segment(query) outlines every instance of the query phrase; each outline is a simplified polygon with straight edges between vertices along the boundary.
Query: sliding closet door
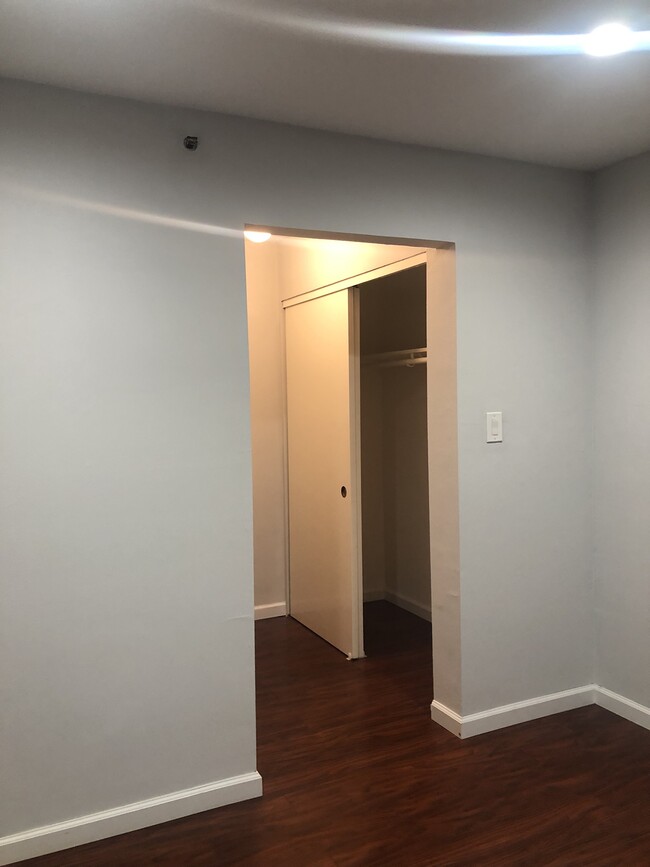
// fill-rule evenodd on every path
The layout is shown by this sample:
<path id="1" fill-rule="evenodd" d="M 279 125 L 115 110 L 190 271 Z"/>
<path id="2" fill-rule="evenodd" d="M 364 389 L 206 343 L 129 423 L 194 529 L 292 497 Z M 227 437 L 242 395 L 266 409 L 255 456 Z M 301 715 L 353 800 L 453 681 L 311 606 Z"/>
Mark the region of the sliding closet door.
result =
<path id="1" fill-rule="evenodd" d="M 353 332 L 353 289 L 340 291 L 287 307 L 285 313 L 287 387 L 290 575 L 290 614 L 352 659 L 360 655 L 357 517 L 357 483 L 352 476 L 355 450 L 355 375 L 350 349 Z"/>

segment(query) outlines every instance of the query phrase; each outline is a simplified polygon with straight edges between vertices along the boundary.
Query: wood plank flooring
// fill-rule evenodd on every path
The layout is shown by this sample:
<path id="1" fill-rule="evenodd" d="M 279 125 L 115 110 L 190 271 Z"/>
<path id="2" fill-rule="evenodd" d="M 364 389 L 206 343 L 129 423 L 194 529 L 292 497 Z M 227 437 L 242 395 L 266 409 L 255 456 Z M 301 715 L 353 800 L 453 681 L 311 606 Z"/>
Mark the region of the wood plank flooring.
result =
<path id="1" fill-rule="evenodd" d="M 641 867 L 650 864 L 650 733 L 599 708 L 589 707 L 462 741 L 430 721 L 431 673 L 430 625 L 386 603 L 367 605 L 367 659 L 351 662 L 289 617 L 257 623 L 259 769 L 264 779 L 265 797 L 26 862 L 34 867 L 120 867 L 124 865 L 251 865 L 299 867 L 352 867 L 358 865 L 490 865 L 580 865 Z"/>

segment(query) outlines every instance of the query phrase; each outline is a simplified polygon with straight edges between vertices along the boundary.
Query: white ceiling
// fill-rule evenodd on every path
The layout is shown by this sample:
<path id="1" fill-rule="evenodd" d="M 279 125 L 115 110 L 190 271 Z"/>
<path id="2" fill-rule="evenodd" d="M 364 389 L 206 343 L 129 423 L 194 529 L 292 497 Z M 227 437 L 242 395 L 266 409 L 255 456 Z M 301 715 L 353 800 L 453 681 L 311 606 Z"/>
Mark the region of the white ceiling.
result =
<path id="1" fill-rule="evenodd" d="M 650 149 L 650 52 L 600 59 L 584 56 L 484 56 L 435 54 L 422 47 L 366 42 L 357 24 L 362 21 L 377 25 L 427 27 L 519 33 L 584 33 L 606 20 L 623 20 L 636 30 L 650 30 L 650 0 L 440 0 L 0 0 L 0 75 L 176 105 L 190 106 L 318 128 L 590 170 Z M 323 23 L 350 23 L 347 32 L 333 37 Z"/>

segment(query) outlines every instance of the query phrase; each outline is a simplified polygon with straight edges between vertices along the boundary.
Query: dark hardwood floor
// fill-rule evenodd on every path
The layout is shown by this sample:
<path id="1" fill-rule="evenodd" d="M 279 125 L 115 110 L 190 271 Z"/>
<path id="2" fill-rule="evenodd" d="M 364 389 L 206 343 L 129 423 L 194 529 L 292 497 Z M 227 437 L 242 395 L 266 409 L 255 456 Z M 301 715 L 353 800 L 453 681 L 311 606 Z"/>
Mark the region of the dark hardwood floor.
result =
<path id="1" fill-rule="evenodd" d="M 265 797 L 23 863 L 43 867 L 118 867 L 122 865 L 284 865 L 291 867 L 351 867 L 355 865 L 615 865 L 650 865 L 650 733 L 593 706 L 462 741 L 430 721 L 431 675 L 430 625 L 383 602 L 367 606 L 367 660 L 351 662 L 290 618 L 257 623 L 259 768 L 264 779 Z"/>

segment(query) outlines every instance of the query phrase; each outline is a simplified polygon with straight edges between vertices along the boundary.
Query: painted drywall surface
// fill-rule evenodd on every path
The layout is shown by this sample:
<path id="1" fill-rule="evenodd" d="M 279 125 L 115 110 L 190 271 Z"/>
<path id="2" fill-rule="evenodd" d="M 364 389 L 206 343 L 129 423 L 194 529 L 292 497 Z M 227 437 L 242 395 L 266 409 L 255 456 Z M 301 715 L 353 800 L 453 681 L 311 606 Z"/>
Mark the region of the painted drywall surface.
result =
<path id="1" fill-rule="evenodd" d="M 417 255 L 423 248 L 393 244 L 389 246 L 382 244 L 365 243 L 361 244 L 342 240 L 282 237 L 275 241 L 279 248 L 281 259 L 281 298 L 286 299 L 366 273 L 384 266 Z"/>
<path id="2" fill-rule="evenodd" d="M 584 685 L 592 676 L 591 622 L 592 618 L 588 554 L 588 507 L 590 436 L 589 303 L 585 262 L 588 242 L 580 230 L 569 229 L 570 213 L 558 204 L 556 217 L 564 229 L 557 235 L 549 212 L 543 235 L 536 240 L 537 251 L 506 249 L 458 254 L 458 348 L 462 667 L 463 715 L 501 704 Z M 485 412 L 503 411 L 504 441 L 495 445 L 485 443 Z M 498 682 L 485 678 L 487 671 L 502 672 Z"/>
<path id="3" fill-rule="evenodd" d="M 441 695 L 453 709 L 467 713 L 587 683 L 591 678 L 584 546 L 585 440 L 586 238 L 589 179 L 580 174 L 324 134 L 270 124 L 3 82 L 0 157 L 3 231 L 2 284 L 14 337 L 4 344 L 5 362 L 21 386 L 4 384 L 2 423 L 5 475 L 1 494 L 5 533 L 1 574 L 5 754 L 2 834 L 251 770 L 254 762 L 250 466 L 243 242 L 227 234 L 247 222 L 369 234 L 454 240 L 458 245 L 458 361 L 463 700 Z M 71 321 L 49 345 L 39 340 L 44 311 L 59 302 Z M 503 409 L 506 440 L 497 450 L 483 442 L 483 412 Z M 71 350 L 75 355 L 52 393 L 47 371 L 57 371 Z M 187 133 L 200 136 L 199 150 L 187 153 L 180 144 Z M 45 486 L 34 480 L 26 454 L 28 441 Z M 103 482 L 99 504 L 87 462 Z M 546 437 L 539 435 L 550 415 L 556 424 Z M 70 401 L 79 407 L 67 429 Z M 84 294 L 98 280 L 95 298 Z M 120 208 L 104 218 L 97 210 Z"/>
<path id="4" fill-rule="evenodd" d="M 426 276 L 425 265 L 361 285 L 360 291 L 362 481 L 364 592 L 371 598 L 383 598 L 388 591 L 392 600 L 413 605 L 430 614 L 431 602 L 427 443 L 427 397 L 426 366 L 383 368 L 363 364 L 364 356 L 401 349 L 426 346 Z"/>
<path id="5" fill-rule="evenodd" d="M 250 462 L 243 240 L 99 213 L 38 195 L 45 190 L 100 206 L 121 200 L 156 214 L 180 214 L 155 198 L 166 198 L 173 154 L 140 150 L 148 115 L 139 105 L 116 112 L 85 115 L 82 98 L 41 91 L 30 106 L 28 92 L 12 87 L 2 90 L 0 229 L 0 367 L 2 371 L 0 452 L 0 653 L 1 713 L 0 837 L 255 770 Z"/>
<path id="6" fill-rule="evenodd" d="M 457 306 L 456 254 L 454 249 L 428 251 L 426 257 L 427 303 L 427 423 L 428 433 L 430 565 L 432 578 L 431 599 L 433 639 L 434 700 L 459 713 L 463 705 L 461 670 L 461 590 L 459 490 Z"/>
<path id="7" fill-rule="evenodd" d="M 431 606 L 431 589 L 429 555 L 429 523 L 427 461 L 426 395 L 426 369 L 421 366 L 408 371 L 404 369 L 389 370 L 362 369 L 361 380 L 363 551 L 364 597 L 369 601 L 386 598 L 387 592 L 428 612 Z"/>
<path id="8" fill-rule="evenodd" d="M 394 368 L 385 370 L 383 388 L 383 438 L 385 470 L 385 526 L 387 534 L 387 555 L 386 590 L 404 603 L 412 603 L 425 612 L 431 612 L 431 581 L 429 543 L 429 499 L 427 448 L 427 398 L 426 367 L 422 365 L 412 368 Z"/>
<path id="9" fill-rule="evenodd" d="M 285 449 L 284 369 L 282 317 L 283 313 L 280 302 L 279 248 L 275 243 L 256 244 L 246 240 L 246 272 L 251 398 L 251 436 L 253 467 L 254 595 L 256 606 L 286 603 L 286 554 Z"/>
<path id="10" fill-rule="evenodd" d="M 360 396 L 362 518 L 362 564 L 364 601 L 385 600 L 387 563 L 384 541 L 385 510 L 384 495 L 383 414 L 383 381 L 378 370 L 362 366 L 360 373 L 361 390 Z"/>
<path id="11" fill-rule="evenodd" d="M 120 220 L 3 195 L 0 362 L 3 374 L 0 571 L 2 578 L 3 755 L 1 833 L 13 832 L 255 770 L 254 709 L 250 672 L 252 665 L 249 463 L 245 337 L 231 322 L 244 322 L 241 255 L 229 255 L 234 242 Z M 220 281 L 215 281 L 214 257 L 220 262 Z M 223 496 L 242 486 L 239 496 Z M 217 373 L 237 369 L 235 377 Z"/>
<path id="12" fill-rule="evenodd" d="M 596 375 L 594 402 L 594 520 L 593 553 L 596 613 L 597 684 L 643 705 L 650 706 L 650 551 L 648 541 L 650 474 L 650 446 L 647 432 L 650 425 L 650 343 L 647 336 L 650 319 L 650 297 L 648 290 L 650 265 L 650 154 L 610 168 L 599 175 L 595 189 L 596 221 L 596 269 L 594 364 Z"/>
<path id="13" fill-rule="evenodd" d="M 426 347 L 426 265 L 422 264 L 361 284 L 360 289 L 361 308 L 360 317 L 360 331 L 361 351 L 364 356 L 396 350 Z"/>

